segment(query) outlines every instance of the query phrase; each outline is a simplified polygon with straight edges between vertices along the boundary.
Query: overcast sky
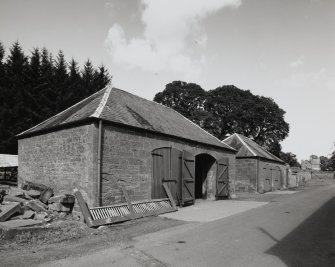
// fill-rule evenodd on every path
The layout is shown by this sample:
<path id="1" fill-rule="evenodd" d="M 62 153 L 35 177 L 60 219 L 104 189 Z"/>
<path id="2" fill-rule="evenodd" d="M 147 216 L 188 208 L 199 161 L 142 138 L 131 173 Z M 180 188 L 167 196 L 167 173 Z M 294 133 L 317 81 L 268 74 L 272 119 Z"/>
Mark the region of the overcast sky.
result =
<path id="1" fill-rule="evenodd" d="M 284 151 L 296 153 L 299 159 L 308 158 L 310 154 L 327 155 L 334 149 L 335 132 L 335 1 L 331 0 L 156 0 L 112 0 L 108 1 L 60 0 L 0 0 L 0 40 L 7 48 L 17 39 L 28 53 L 33 47 L 46 47 L 55 54 L 61 48 L 68 59 L 72 57 L 82 64 L 89 57 L 96 66 L 103 63 L 113 76 L 114 86 L 151 100 L 157 92 L 162 91 L 167 83 L 176 80 L 199 83 L 206 91 L 222 85 L 233 84 L 242 89 L 249 89 L 253 93 L 273 98 L 286 112 L 286 120 L 290 125 L 290 135 L 282 144 Z"/>

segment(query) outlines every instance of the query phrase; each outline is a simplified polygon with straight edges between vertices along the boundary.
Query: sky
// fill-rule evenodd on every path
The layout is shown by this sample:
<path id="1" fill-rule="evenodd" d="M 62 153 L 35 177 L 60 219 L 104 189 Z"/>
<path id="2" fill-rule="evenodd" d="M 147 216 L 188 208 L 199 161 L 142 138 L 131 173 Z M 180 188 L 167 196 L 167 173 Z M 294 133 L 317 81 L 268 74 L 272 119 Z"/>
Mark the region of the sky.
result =
<path id="1" fill-rule="evenodd" d="M 295 153 L 299 160 L 308 159 L 311 154 L 328 156 L 335 148 L 335 1 L 329 0 L 102 0 L 0 0 L 0 41 L 8 48 L 14 42 L 18 40 L 28 54 L 35 47 L 47 47 L 55 56 L 61 48 L 69 61 L 72 57 L 82 65 L 88 58 L 97 66 L 103 63 L 112 75 L 114 86 L 150 100 L 169 83 L 175 80 L 197 83 L 205 90 L 211 90 L 223 85 L 234 85 L 242 89 L 249 90 L 254 94 L 270 97 L 286 112 L 285 119 L 290 125 L 290 134 L 282 143 L 283 151 Z"/>

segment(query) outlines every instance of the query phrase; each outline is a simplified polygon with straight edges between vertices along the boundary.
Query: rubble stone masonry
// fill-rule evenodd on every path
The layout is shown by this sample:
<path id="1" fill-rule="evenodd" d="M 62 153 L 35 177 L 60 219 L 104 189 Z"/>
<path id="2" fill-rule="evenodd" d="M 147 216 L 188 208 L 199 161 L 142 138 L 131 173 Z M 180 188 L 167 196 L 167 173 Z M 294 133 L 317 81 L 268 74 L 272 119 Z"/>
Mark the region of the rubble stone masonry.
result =
<path id="1" fill-rule="evenodd" d="M 36 136 L 20 139 L 18 143 L 18 158 L 19 162 L 18 177 L 19 184 L 28 181 L 39 183 L 49 186 L 54 189 L 55 194 L 71 192 L 76 186 L 82 192 L 89 205 L 93 205 L 97 189 L 96 168 L 97 146 L 96 142 L 97 138 L 97 125 L 92 124 L 83 126 L 60 130 Z"/>
<path id="2" fill-rule="evenodd" d="M 257 188 L 256 183 L 258 176 L 258 192 L 263 194 L 264 190 L 264 167 L 269 168 L 273 170 L 280 170 L 280 180 L 281 188 L 286 187 L 287 179 L 286 174 L 287 176 L 286 166 L 282 164 L 261 160 L 254 158 L 240 158 L 236 160 L 236 175 L 235 190 L 239 192 L 255 192 Z"/>
<path id="3" fill-rule="evenodd" d="M 124 202 L 125 200 L 120 189 L 116 185 L 117 181 L 124 184 L 132 201 L 142 200 L 151 198 L 151 191 L 152 167 L 152 150 L 162 147 L 171 147 L 181 150 L 186 150 L 195 155 L 202 153 L 206 153 L 211 155 L 217 159 L 224 157 L 229 158 L 229 175 L 232 182 L 235 178 L 235 154 L 226 150 L 209 146 L 200 145 L 175 138 L 167 137 L 142 131 L 135 131 L 123 128 L 112 126 L 104 126 L 103 135 L 102 176 L 102 197 L 103 205 L 115 203 Z"/>
<path id="4" fill-rule="evenodd" d="M 30 137 L 19 139 L 19 184 L 28 181 L 44 184 L 53 188 L 55 194 L 71 192 L 75 187 L 79 189 L 90 207 L 99 205 L 98 180 L 98 124 L 92 124 L 65 129 Z M 204 145 L 139 130 L 133 130 L 128 128 L 108 125 L 103 125 L 101 169 L 101 177 L 102 181 L 101 188 L 102 205 L 108 205 L 126 201 L 118 184 L 124 184 L 132 201 L 151 199 L 152 164 L 152 150 L 162 147 L 173 147 L 180 150 L 186 150 L 195 155 L 203 153 L 209 154 L 218 159 L 225 157 L 229 159 L 229 174 L 231 183 L 235 178 L 235 154 L 227 150 Z"/>

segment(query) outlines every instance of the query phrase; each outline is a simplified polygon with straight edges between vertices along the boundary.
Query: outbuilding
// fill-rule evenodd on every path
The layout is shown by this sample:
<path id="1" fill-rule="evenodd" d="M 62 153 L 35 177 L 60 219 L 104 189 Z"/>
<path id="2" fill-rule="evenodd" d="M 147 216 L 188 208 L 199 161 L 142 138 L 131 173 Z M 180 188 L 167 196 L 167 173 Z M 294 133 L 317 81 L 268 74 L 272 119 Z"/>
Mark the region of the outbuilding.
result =
<path id="1" fill-rule="evenodd" d="M 287 174 L 285 162 L 272 154 L 250 139 L 240 134 L 235 133 L 222 141 L 224 143 L 234 148 L 238 151 L 236 155 L 236 171 L 235 190 L 240 191 L 257 192 L 262 193 L 280 189 L 286 186 L 286 178 Z"/>
<path id="2" fill-rule="evenodd" d="M 4 154 L 0 154 L 0 184 L 6 184 L 15 185 L 17 181 L 18 160 L 18 156 L 16 155 Z"/>
<path id="3" fill-rule="evenodd" d="M 38 125 L 18 135 L 19 182 L 32 181 L 52 187 L 56 193 L 68 192 L 77 187 L 81 191 L 89 206 L 97 206 L 114 204 L 125 201 L 118 184 L 124 184 L 132 201 L 166 197 L 162 184 L 166 182 L 176 201 L 181 205 L 192 204 L 198 198 L 217 199 L 227 197 L 229 193 L 229 185 L 235 178 L 235 158 L 236 150 L 216 138 L 174 110 L 157 103 L 139 97 L 122 90 L 111 87 L 107 87 Z"/>

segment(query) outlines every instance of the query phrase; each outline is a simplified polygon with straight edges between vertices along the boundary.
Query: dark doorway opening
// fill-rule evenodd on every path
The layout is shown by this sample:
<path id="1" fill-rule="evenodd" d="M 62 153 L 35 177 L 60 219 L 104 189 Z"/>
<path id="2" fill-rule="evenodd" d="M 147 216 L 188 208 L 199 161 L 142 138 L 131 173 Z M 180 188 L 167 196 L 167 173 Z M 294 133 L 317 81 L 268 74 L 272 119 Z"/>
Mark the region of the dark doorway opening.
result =
<path id="1" fill-rule="evenodd" d="M 214 175 L 214 173 L 211 173 L 211 169 L 213 165 L 216 161 L 215 158 L 208 154 L 200 154 L 195 157 L 195 199 L 200 199 L 198 198 L 206 199 L 207 197 L 207 191 L 208 187 L 207 182 L 208 184 L 208 179 L 207 179 L 209 175 Z"/>

